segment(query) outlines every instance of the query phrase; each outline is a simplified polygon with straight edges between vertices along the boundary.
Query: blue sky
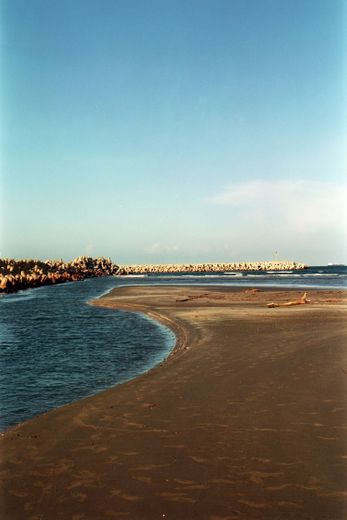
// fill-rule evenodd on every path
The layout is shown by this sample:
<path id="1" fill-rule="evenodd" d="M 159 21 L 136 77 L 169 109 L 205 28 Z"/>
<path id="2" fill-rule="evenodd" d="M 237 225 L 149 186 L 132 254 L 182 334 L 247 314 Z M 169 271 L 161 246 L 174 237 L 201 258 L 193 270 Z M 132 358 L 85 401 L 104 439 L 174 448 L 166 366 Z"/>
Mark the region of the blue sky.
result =
<path id="1" fill-rule="evenodd" d="M 344 37 L 346 26 L 346 2 L 337 0 L 134 0 L 3 0 L 1 42 L 2 177 L 1 214 L 2 225 L 1 256 L 69 259 L 82 254 L 109 256 L 120 263 L 226 261 L 271 259 L 275 250 L 281 258 L 313 263 L 346 262 L 346 164 L 343 151 L 346 140 L 346 48 Z"/>

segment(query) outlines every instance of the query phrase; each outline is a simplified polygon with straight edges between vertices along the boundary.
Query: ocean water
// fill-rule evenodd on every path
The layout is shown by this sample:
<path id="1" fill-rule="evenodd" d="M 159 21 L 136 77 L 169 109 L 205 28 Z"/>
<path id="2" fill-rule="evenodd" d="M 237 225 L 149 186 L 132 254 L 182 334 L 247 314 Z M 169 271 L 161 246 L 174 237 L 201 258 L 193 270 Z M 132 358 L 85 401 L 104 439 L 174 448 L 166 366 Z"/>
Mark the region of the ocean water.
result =
<path id="1" fill-rule="evenodd" d="M 237 272 L 210 273 L 174 274 L 129 275 L 118 278 L 124 283 L 129 283 L 131 279 L 133 284 L 140 284 L 144 283 L 157 284 L 174 284 L 187 285 L 191 284 L 206 285 L 222 285 L 258 287 L 275 287 L 298 288 L 347 289 L 347 265 L 330 265 L 328 266 L 320 266 L 310 267 L 301 271 L 265 271 L 249 272 L 245 271 Z"/>
<path id="2" fill-rule="evenodd" d="M 95 278 L 82 281 L 24 291 L 0 297 L 0 426 L 1 430 L 49 410 L 131 379 L 148 370 L 166 358 L 176 341 L 172 331 L 140 314 L 95 307 L 88 304 L 89 300 L 100 296 L 115 287 L 123 285 L 171 284 L 198 285 L 222 285 L 260 287 L 273 286 L 303 288 L 324 288 L 347 289 L 347 266 L 319 266 L 302 271 L 286 272 L 228 273 L 157 275 Z"/>

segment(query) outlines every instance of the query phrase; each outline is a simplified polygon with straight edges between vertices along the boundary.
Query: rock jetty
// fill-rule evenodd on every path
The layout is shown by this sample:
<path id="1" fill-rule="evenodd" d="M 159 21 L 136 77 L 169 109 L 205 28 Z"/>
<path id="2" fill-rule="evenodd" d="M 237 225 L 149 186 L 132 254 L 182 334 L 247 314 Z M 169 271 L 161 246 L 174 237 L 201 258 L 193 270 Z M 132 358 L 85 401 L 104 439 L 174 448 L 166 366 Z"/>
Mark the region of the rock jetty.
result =
<path id="1" fill-rule="evenodd" d="M 69 262 L 65 262 L 62 260 L 50 260 L 44 261 L 29 259 L 22 260 L 6 259 L 0 259 L 0 293 L 10 293 L 29 288 L 33 288 L 45 285 L 49 285 L 81 280 L 92 277 L 118 274 L 119 266 L 112 263 L 111 258 L 93 258 L 85 256 L 80 256 Z"/>
<path id="2" fill-rule="evenodd" d="M 9 293 L 24 289 L 81 280 L 92 277 L 112 275 L 124 275 L 145 274 L 186 273 L 228 272 L 241 271 L 278 271 L 299 270 L 307 268 L 305 264 L 289 261 L 222 263 L 178 264 L 154 264 L 132 265 L 118 265 L 113 263 L 110 258 L 80 256 L 68 263 L 61 260 L 48 260 L 44 261 L 29 259 L 20 260 L 8 259 L 0 259 L 0 293 Z"/>
<path id="3" fill-rule="evenodd" d="M 266 262 L 251 262 L 229 263 L 210 263 L 188 264 L 164 264 L 152 265 L 148 264 L 140 265 L 124 265 L 120 266 L 118 274 L 123 275 L 158 273 L 193 273 L 222 272 L 247 271 L 278 271 L 299 270 L 306 269 L 308 266 L 302 263 L 298 263 L 293 261 L 270 261 Z"/>

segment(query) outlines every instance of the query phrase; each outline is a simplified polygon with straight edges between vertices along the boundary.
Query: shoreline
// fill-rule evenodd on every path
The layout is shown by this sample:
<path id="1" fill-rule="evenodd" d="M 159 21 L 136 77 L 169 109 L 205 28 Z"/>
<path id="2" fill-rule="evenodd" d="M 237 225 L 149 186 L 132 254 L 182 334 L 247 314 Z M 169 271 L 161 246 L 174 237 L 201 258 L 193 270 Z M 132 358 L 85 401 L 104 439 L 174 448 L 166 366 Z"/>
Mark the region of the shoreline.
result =
<path id="1" fill-rule="evenodd" d="M 92 304 L 141 312 L 171 328 L 178 340 L 166 359 L 139 377 L 42 415 L 7 430 L 1 438 L 2 461 L 0 470 L 3 492 L 3 519 L 36 518 L 128 518 L 138 520 L 167 517 L 173 519 L 232 519 L 331 518 L 342 520 L 346 511 L 346 481 L 343 464 L 347 456 L 344 450 L 346 370 L 346 290 L 310 290 L 312 304 L 286 308 L 266 309 L 265 303 L 272 300 L 281 301 L 302 295 L 302 290 L 272 289 L 253 292 L 244 288 L 193 286 L 125 286 L 116 288 Z"/>
<path id="2" fill-rule="evenodd" d="M 107 301 L 117 295 L 122 289 L 138 288 L 141 291 L 143 287 L 159 287 L 166 289 L 178 288 L 188 292 L 195 289 L 199 290 L 206 289 L 207 292 L 211 290 L 216 290 L 220 292 L 245 293 L 250 293 L 255 290 L 258 293 L 294 294 L 296 298 L 305 291 L 322 293 L 326 295 L 333 294 L 345 295 L 347 305 L 347 289 L 331 287 L 327 288 L 293 287 L 280 286 L 276 285 L 259 286 L 255 289 L 250 286 L 236 285 L 235 286 L 203 284 L 195 286 L 174 284 L 174 286 L 161 284 L 144 286 L 133 284 L 135 285 L 121 285 L 114 288 L 110 289 L 98 297 L 89 301 L 88 304 L 98 307 L 115 309 L 130 312 L 141 313 L 153 320 L 158 322 L 167 327 L 175 334 L 176 340 L 167 357 L 162 361 L 148 370 L 146 374 L 161 366 L 174 356 L 189 348 L 187 330 L 184 326 L 177 318 L 174 320 L 163 312 L 159 313 L 150 308 L 146 305 L 134 303 L 119 302 L 115 305 L 113 301 Z M 126 382 L 133 381 L 145 374 L 141 374 Z M 117 383 L 112 389 L 119 385 Z"/>
<path id="3" fill-rule="evenodd" d="M 104 301 L 110 293 L 121 288 L 120 286 L 114 289 L 110 289 L 105 295 L 87 302 L 91 305 L 104 308 L 109 308 L 142 314 L 153 321 L 165 326 L 171 330 L 175 336 L 175 342 L 165 359 L 148 370 L 144 373 L 146 374 L 165 363 L 172 357 L 186 349 L 188 344 L 188 338 L 187 331 L 184 327 L 178 320 L 174 320 L 167 315 L 151 310 L 144 306 L 133 304 L 117 304 L 117 308 L 113 304 L 108 304 Z M 132 382 L 143 374 L 131 379 Z"/>

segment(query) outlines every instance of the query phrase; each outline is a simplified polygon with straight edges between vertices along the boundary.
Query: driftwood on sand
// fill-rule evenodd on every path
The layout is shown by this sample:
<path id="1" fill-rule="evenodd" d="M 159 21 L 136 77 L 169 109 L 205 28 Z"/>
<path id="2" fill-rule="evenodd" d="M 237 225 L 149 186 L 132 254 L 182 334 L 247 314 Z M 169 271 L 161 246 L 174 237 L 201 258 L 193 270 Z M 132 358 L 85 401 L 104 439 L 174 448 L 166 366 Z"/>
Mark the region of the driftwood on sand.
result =
<path id="1" fill-rule="evenodd" d="M 307 293 L 305 292 L 301 298 L 302 299 L 296 300 L 295 300 L 283 303 L 277 303 L 271 302 L 273 303 L 268 303 L 267 306 L 269 308 L 281 307 L 285 306 L 289 306 L 305 304 L 310 303 L 310 301 L 307 297 Z"/>

